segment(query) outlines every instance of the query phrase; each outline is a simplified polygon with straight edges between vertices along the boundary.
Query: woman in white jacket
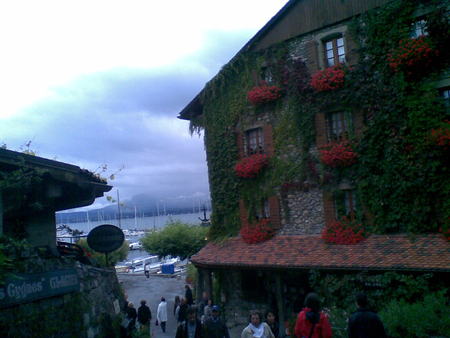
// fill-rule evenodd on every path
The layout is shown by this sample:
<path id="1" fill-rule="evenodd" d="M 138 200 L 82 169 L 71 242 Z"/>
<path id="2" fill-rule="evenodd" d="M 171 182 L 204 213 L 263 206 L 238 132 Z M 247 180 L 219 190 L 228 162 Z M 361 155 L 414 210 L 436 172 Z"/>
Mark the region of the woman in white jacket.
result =
<path id="1" fill-rule="evenodd" d="M 166 302 L 164 297 L 162 297 L 157 309 L 157 320 L 159 323 L 163 332 L 167 331 L 166 330 L 167 314 L 167 302 Z"/>

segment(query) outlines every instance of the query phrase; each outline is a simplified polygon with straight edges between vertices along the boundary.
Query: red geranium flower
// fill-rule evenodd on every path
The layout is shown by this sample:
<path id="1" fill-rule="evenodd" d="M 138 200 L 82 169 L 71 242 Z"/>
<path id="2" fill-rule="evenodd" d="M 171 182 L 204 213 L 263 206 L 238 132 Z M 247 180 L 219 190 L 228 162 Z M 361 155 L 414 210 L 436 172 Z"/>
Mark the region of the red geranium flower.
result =
<path id="1" fill-rule="evenodd" d="M 364 227 L 360 224 L 348 217 L 343 216 L 340 220 L 337 220 L 326 225 L 322 232 L 321 236 L 324 241 L 328 243 L 343 244 L 355 244 L 360 242 L 365 239 Z"/>
<path id="2" fill-rule="evenodd" d="M 355 153 L 351 146 L 346 140 L 341 142 L 332 142 L 322 147 L 319 151 L 321 156 L 320 159 L 322 163 L 328 166 L 333 168 L 350 166 L 356 162 L 358 156 L 356 152 Z"/>
<path id="3" fill-rule="evenodd" d="M 275 231 L 270 225 L 270 219 L 263 219 L 259 221 L 259 222 L 242 227 L 240 231 L 240 234 L 243 240 L 248 244 L 252 244 L 259 243 L 265 241 L 269 239 L 274 235 Z"/>
<path id="4" fill-rule="evenodd" d="M 332 90 L 340 88 L 344 85 L 345 73 L 344 69 L 343 69 L 342 65 L 336 65 L 317 72 L 312 76 L 311 81 L 311 86 L 318 91 L 325 91 Z"/>
<path id="5" fill-rule="evenodd" d="M 263 168 L 267 166 L 269 157 L 265 154 L 254 154 L 250 156 L 245 158 L 244 158 L 238 162 L 235 166 L 235 171 L 236 175 L 242 178 L 252 178 L 256 177 Z"/>
<path id="6" fill-rule="evenodd" d="M 269 86 L 266 84 L 261 84 L 263 85 L 252 88 L 247 94 L 247 98 L 255 106 L 267 103 L 278 99 L 282 96 L 281 89 L 276 86 Z"/>
<path id="7" fill-rule="evenodd" d="M 392 53 L 388 55 L 388 60 L 390 68 L 395 72 L 402 71 L 406 72 L 406 74 L 411 75 L 424 69 L 425 69 L 433 63 L 433 59 L 438 55 L 438 51 L 432 48 L 430 41 L 427 37 L 421 36 L 423 37 L 400 40 L 398 47 Z"/>

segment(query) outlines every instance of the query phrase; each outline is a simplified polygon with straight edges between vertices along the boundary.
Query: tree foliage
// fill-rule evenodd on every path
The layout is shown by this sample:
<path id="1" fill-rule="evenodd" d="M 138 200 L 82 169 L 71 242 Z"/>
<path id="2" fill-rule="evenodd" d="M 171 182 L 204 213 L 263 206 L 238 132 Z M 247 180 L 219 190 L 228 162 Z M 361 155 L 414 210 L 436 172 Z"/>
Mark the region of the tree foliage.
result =
<path id="1" fill-rule="evenodd" d="M 120 248 L 108 254 L 108 259 L 109 265 L 106 264 L 106 259 L 105 254 L 97 252 L 89 247 L 86 239 L 82 238 L 76 243 L 84 249 L 88 257 L 92 258 L 101 266 L 113 266 L 118 262 L 126 259 L 129 251 L 129 243 L 125 240 Z"/>
<path id="2" fill-rule="evenodd" d="M 164 229 L 147 234 L 141 241 L 145 250 L 153 254 L 156 254 L 161 257 L 169 256 L 180 257 L 180 259 L 188 258 L 200 250 L 206 243 L 207 228 L 199 226 L 193 226 L 176 221 L 175 221 L 168 224 Z"/>

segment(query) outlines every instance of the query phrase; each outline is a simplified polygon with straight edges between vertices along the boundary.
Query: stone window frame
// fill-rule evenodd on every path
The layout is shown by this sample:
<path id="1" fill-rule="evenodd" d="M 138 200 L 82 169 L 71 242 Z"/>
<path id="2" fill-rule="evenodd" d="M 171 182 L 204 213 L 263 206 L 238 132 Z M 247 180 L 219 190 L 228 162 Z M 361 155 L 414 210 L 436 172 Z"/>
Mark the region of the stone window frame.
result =
<path id="1" fill-rule="evenodd" d="M 343 39 L 343 45 L 345 53 L 344 56 L 345 59 L 344 64 L 347 63 L 348 57 L 348 52 L 347 37 L 348 29 L 347 25 L 341 25 L 343 26 L 336 27 L 328 30 L 322 33 L 319 33 L 314 36 L 314 40 L 316 41 L 318 48 L 318 61 L 319 69 L 323 70 L 329 67 L 327 64 L 326 50 L 325 43 L 330 40 L 342 37 Z"/>

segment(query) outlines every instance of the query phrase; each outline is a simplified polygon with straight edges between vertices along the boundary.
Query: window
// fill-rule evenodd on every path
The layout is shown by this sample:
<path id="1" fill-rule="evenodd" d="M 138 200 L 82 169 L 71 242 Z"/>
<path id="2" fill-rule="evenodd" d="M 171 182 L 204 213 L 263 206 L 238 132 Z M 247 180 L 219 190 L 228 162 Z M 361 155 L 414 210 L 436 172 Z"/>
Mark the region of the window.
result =
<path id="1" fill-rule="evenodd" d="M 444 87 L 439 89 L 439 94 L 442 98 L 444 101 L 445 106 L 447 110 L 447 113 L 450 113 L 450 87 Z"/>
<path id="2" fill-rule="evenodd" d="M 255 128 L 257 129 L 253 129 L 246 131 L 245 135 L 246 147 L 245 146 L 246 151 L 246 155 L 250 155 L 258 153 L 264 153 L 264 146 L 263 133 L 262 128 Z"/>
<path id="3" fill-rule="evenodd" d="M 338 218 L 342 216 L 347 216 L 354 217 L 358 208 L 358 206 L 355 191 L 353 190 L 343 190 L 336 194 L 334 201 L 336 213 L 336 217 Z"/>
<path id="4" fill-rule="evenodd" d="M 327 134 L 328 142 L 333 141 L 337 141 L 348 138 L 348 135 L 351 129 L 352 119 L 351 115 L 345 112 L 332 112 L 327 115 Z"/>
<path id="5" fill-rule="evenodd" d="M 425 19 L 420 19 L 416 21 L 411 25 L 411 29 L 410 36 L 412 38 L 417 38 L 423 36 L 427 36 L 428 34 L 427 27 L 427 23 Z"/>
<path id="6" fill-rule="evenodd" d="M 273 85 L 274 83 L 274 79 L 272 71 L 267 67 L 263 67 L 261 71 L 261 77 L 265 83 L 269 85 Z"/>
<path id="7" fill-rule="evenodd" d="M 256 211 L 256 215 L 255 215 L 257 220 L 265 219 L 270 217 L 270 210 L 269 203 L 268 199 L 263 199 L 265 200 L 262 200 L 259 206 Z"/>
<path id="8" fill-rule="evenodd" d="M 336 38 L 325 41 L 324 40 L 325 52 L 326 66 L 329 67 L 345 62 L 345 54 L 344 39 L 341 35 L 341 37 Z"/>

